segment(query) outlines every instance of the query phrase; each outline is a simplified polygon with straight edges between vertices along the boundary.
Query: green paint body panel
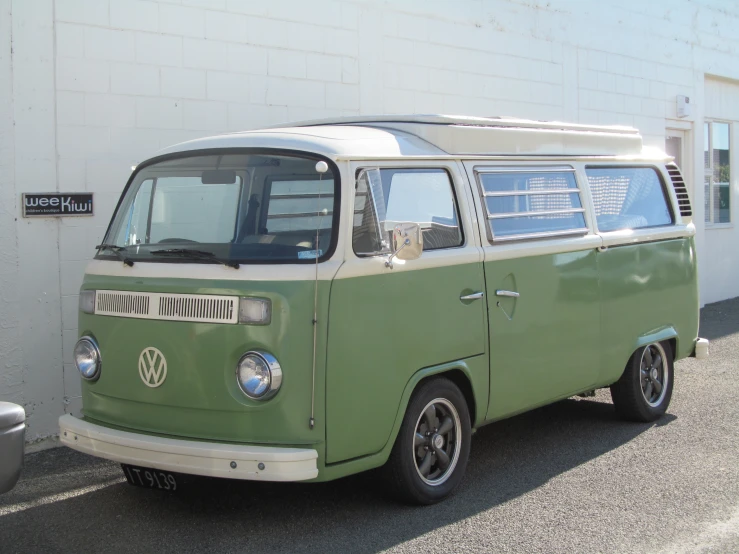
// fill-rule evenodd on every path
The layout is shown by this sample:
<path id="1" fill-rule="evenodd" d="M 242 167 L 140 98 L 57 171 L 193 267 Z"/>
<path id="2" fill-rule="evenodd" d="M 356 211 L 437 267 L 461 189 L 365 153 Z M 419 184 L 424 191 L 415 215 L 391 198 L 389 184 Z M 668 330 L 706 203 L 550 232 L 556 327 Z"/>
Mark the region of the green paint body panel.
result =
<path id="1" fill-rule="evenodd" d="M 488 360 L 486 355 L 480 355 L 465 360 L 461 360 L 422 369 L 415 373 L 408 382 L 403 390 L 390 434 L 391 439 L 383 447 L 379 452 L 338 463 L 328 465 L 321 469 L 317 480 L 331 480 L 358 472 L 380 467 L 388 460 L 412 394 L 416 387 L 423 379 L 451 372 L 461 371 L 467 378 L 474 388 L 475 402 L 477 406 L 484 407 L 487 391 Z M 481 418 L 479 414 L 476 420 L 478 426 L 482 424 Z M 479 380 L 484 382 L 474 385 Z"/>
<path id="2" fill-rule="evenodd" d="M 331 295 L 327 381 L 327 459 L 329 463 L 360 457 L 380 451 L 393 437 L 391 432 L 405 386 L 419 369 L 483 354 L 486 350 L 486 325 L 483 301 L 460 301 L 460 296 L 484 290 L 482 263 L 467 264 L 412 271 L 394 271 L 376 275 L 334 280 Z M 488 373 L 478 370 L 470 376 L 481 407 L 486 406 Z"/>
<path id="3" fill-rule="evenodd" d="M 596 249 L 492 261 L 485 263 L 490 330 L 490 402 L 486 419 L 495 420 L 574 394 L 593 385 L 598 380 L 600 352 L 600 308 Z M 498 289 L 519 292 L 520 298 L 496 297 Z"/>
<path id="4" fill-rule="evenodd" d="M 612 383 L 620 377 L 631 355 L 638 347 L 659 340 L 665 340 L 676 337 L 677 345 L 676 359 L 692 355 L 698 335 L 699 307 L 696 255 L 693 237 L 649 243 L 614 247 L 597 254 L 601 291 L 601 335 L 600 348 L 601 370 L 597 385 L 605 386 Z"/>
<path id="5" fill-rule="evenodd" d="M 164 321 L 80 314 L 80 334 L 92 333 L 98 341 L 102 356 L 102 375 L 96 383 L 82 382 L 83 415 L 99 422 L 156 434 L 226 442 L 271 445 L 311 445 L 323 456 L 324 429 L 323 422 L 326 321 L 330 282 L 319 282 L 318 343 L 324 347 L 318 349 L 316 385 L 317 426 L 309 430 L 311 391 L 314 281 L 241 282 L 237 281 L 199 281 L 188 279 L 147 279 L 145 283 L 128 278 L 91 276 L 85 278 L 83 289 L 99 289 L 229 295 L 250 295 L 271 298 L 273 308 L 272 323 L 267 326 L 216 324 Z M 283 370 L 283 384 L 277 395 L 268 402 L 251 401 L 238 388 L 235 375 L 237 362 L 246 351 L 264 349 L 276 356 Z M 146 387 L 138 375 L 138 356 L 147 345 L 161 349 L 168 362 L 167 378 L 159 388 Z"/>
<path id="6" fill-rule="evenodd" d="M 319 282 L 315 428 L 308 428 L 311 400 L 313 281 L 215 281 L 86 276 L 82 289 L 99 289 L 269 297 L 273 303 L 273 319 L 269 327 L 161 321 L 80 314 L 80 335 L 92 333 L 99 342 L 104 367 L 98 382 L 82 382 L 83 416 L 98 424 L 156 435 L 218 442 L 309 447 L 318 450 L 318 482 L 381 466 L 388 458 L 412 392 L 423 378 L 450 371 L 461 372 L 471 384 L 477 426 L 592 388 L 609 385 L 619 378 L 631 353 L 643 343 L 676 338 L 678 359 L 691 354 L 698 331 L 698 302 L 694 239 L 688 238 L 608 248 L 605 252 L 588 250 L 350 278 Z M 261 348 L 274 354 L 282 365 L 284 379 L 280 392 L 268 402 L 249 401 L 236 386 L 235 367 L 242 353 Z M 159 348 L 168 359 L 168 377 L 160 388 L 145 387 L 138 374 L 138 356 L 147 345 Z M 484 290 L 487 300 L 460 302 L 459 296 Z M 518 290 L 519 299 L 495 297 L 496 289 Z"/>

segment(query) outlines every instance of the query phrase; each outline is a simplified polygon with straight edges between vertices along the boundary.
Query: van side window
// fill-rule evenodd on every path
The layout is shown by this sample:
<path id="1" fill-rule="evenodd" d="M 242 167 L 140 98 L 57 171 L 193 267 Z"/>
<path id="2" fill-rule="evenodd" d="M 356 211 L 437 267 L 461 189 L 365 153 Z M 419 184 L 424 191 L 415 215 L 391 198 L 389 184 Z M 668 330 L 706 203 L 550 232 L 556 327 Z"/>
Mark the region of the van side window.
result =
<path id="1" fill-rule="evenodd" d="M 373 207 L 376 203 L 369 198 L 371 192 L 363 181 L 359 181 L 355 198 L 354 214 L 353 248 L 357 255 L 374 255 L 381 252 L 386 252 L 394 226 L 401 222 L 411 222 L 420 224 L 423 233 L 424 251 L 461 246 L 464 241 L 451 181 L 447 172 L 442 169 L 380 169 L 383 197 L 379 204 L 385 207 L 384 219 L 381 223 L 382 231 L 379 235 L 376 231 L 376 218 Z M 377 236 L 383 236 L 384 245 L 378 243 Z"/>
<path id="2" fill-rule="evenodd" d="M 673 217 L 666 198 L 663 184 L 656 170 L 650 167 L 585 167 L 595 209 L 597 223 L 599 231 L 610 231 L 668 225 L 673 224 Z"/>
<path id="3" fill-rule="evenodd" d="M 499 241 L 578 234 L 586 234 L 588 230 L 584 216 L 584 211 L 573 168 L 545 170 L 521 170 L 501 168 L 477 172 L 481 187 L 493 241 Z"/>

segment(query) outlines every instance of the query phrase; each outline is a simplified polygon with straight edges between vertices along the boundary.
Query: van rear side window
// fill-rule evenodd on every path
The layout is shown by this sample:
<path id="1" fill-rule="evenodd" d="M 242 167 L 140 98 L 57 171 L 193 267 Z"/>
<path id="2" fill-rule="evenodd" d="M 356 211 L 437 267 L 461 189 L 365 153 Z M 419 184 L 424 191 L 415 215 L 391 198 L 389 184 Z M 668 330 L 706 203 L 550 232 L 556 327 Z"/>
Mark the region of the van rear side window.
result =
<path id="1" fill-rule="evenodd" d="M 519 239 L 542 238 L 553 236 L 577 234 L 586 234 L 588 230 L 584 216 L 584 210 L 573 168 L 557 168 L 538 170 L 512 170 L 506 168 L 483 170 L 478 173 L 491 234 L 494 242 Z"/>
<path id="2" fill-rule="evenodd" d="M 668 225 L 673 224 L 673 217 L 665 193 L 664 186 L 656 169 L 649 167 L 597 167 L 589 166 L 586 170 L 594 206 L 599 231 L 603 232 Z"/>

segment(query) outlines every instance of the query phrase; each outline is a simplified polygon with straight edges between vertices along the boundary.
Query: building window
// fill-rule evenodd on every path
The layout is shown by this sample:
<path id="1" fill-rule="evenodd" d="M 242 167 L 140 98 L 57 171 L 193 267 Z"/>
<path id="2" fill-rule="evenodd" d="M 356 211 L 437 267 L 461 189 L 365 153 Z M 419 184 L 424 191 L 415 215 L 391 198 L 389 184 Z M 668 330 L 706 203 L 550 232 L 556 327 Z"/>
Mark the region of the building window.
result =
<path id="1" fill-rule="evenodd" d="M 705 211 L 705 222 L 714 224 L 730 223 L 730 134 L 731 128 L 729 123 L 717 122 L 705 122 L 704 127 L 704 163 Z"/>

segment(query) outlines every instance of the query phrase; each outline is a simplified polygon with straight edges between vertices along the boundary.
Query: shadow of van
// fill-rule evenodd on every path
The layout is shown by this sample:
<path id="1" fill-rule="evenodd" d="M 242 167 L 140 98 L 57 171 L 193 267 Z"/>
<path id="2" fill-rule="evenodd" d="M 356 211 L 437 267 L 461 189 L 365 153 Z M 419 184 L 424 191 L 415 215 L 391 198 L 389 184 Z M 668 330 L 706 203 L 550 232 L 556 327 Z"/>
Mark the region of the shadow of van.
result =
<path id="1" fill-rule="evenodd" d="M 617 419 L 605 392 L 598 395 L 602 401 L 571 399 L 481 428 L 474 436 L 468 472 L 458 492 L 442 503 L 424 508 L 403 506 L 388 500 L 382 489 L 377 470 L 322 484 L 261 483 L 187 477 L 180 491 L 174 494 L 132 487 L 119 482 L 77 497 L 62 498 L 58 501 L 2 516 L 2 527 L 26 546 L 63 539 L 44 522 L 64 521 L 62 534 L 67 534 L 78 548 L 98 548 L 102 539 L 107 549 L 148 551 L 165 542 L 170 549 L 189 550 L 197 546 L 223 551 L 233 547 L 243 550 L 306 552 L 335 552 L 377 552 L 500 505 L 544 485 L 548 481 L 625 444 L 652 426 L 647 424 L 624 423 Z M 91 462 L 109 479 L 117 465 L 67 451 L 80 472 Z M 676 418 L 668 414 L 660 423 L 667 424 Z"/>
<path id="2" fill-rule="evenodd" d="M 739 333 L 739 297 L 728 300 L 706 305 L 701 311 L 699 336 L 712 340 Z"/>

